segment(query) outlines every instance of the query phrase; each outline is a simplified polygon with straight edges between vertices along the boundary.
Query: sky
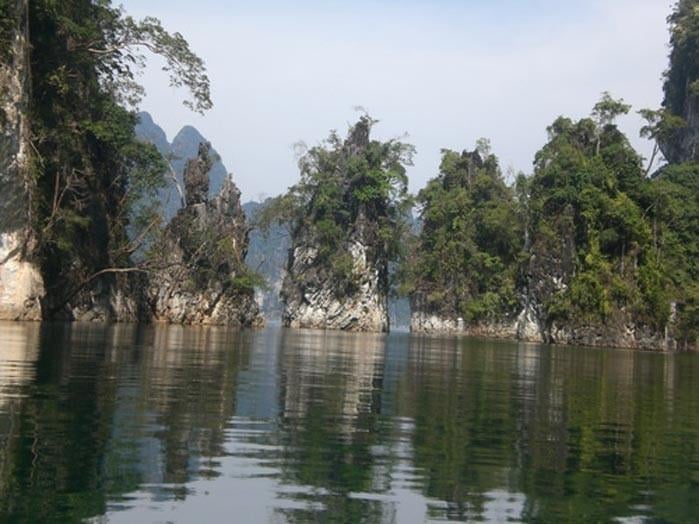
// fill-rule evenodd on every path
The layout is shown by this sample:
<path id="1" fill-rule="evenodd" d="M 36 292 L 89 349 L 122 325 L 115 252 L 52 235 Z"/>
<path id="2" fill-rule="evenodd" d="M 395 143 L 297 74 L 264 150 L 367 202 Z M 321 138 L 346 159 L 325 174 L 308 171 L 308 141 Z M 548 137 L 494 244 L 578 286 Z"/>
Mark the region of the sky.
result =
<path id="1" fill-rule="evenodd" d="M 473 149 L 477 138 L 488 137 L 504 171 L 531 173 L 534 154 L 546 143 L 546 128 L 559 116 L 586 117 L 604 90 L 638 108 L 658 107 L 662 99 L 662 72 L 667 68 L 668 38 L 666 19 L 671 10 L 672 0 L 337 0 L 257 1 L 227 0 L 123 0 L 122 5 L 132 17 L 157 16 L 168 30 L 182 33 L 206 64 L 212 85 L 213 109 L 201 117 L 180 104 L 187 93 L 171 88 L 158 60 L 152 58 L 141 79 L 148 94 L 139 108 L 150 112 L 171 139 L 183 125 L 193 125 L 213 143 L 247 201 L 280 194 L 298 179 L 294 143 L 319 144 L 333 128 L 343 134 L 358 117 L 357 105 L 379 120 L 373 135 L 381 139 L 401 138 L 417 147 L 414 166 L 408 169 L 411 191 L 417 191 L 438 173 L 441 149 Z M 638 137 L 641 119 L 634 112 L 618 122 L 644 157 L 650 156 L 651 144 Z"/>

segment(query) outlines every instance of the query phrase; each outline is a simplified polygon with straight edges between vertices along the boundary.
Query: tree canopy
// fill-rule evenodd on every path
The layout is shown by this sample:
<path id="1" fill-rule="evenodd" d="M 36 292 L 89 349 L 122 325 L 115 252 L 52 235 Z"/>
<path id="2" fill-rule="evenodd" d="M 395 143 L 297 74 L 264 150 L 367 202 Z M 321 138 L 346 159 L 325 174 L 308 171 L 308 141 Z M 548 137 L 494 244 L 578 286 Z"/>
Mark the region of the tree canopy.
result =
<path id="1" fill-rule="evenodd" d="M 132 108 L 144 92 L 135 80 L 138 69 L 145 64 L 144 49 L 163 56 L 172 85 L 186 87 L 192 96 L 184 103 L 195 110 L 203 111 L 211 107 L 209 83 L 202 60 L 193 53 L 181 34 L 166 32 L 156 18 L 135 21 L 108 0 L 37 0 L 28 3 L 31 49 L 31 88 L 30 113 L 31 139 L 34 152 L 33 176 L 36 181 L 35 214 L 39 251 L 47 286 L 55 300 L 53 307 L 59 308 L 64 300 L 93 276 L 110 268 L 131 266 L 131 256 L 147 237 L 159 231 L 156 191 L 163 183 L 164 161 L 154 147 L 137 141 L 134 131 L 136 117 Z M 129 229 L 139 232 L 134 243 L 127 233 Z"/>
<path id="2" fill-rule="evenodd" d="M 349 252 L 349 243 L 355 237 L 370 248 L 372 257 L 385 273 L 388 263 L 397 259 L 401 249 L 401 239 L 407 230 L 407 218 L 411 202 L 407 190 L 406 166 L 411 165 L 414 148 L 398 140 L 381 141 L 370 139 L 371 128 L 378 122 L 365 114 L 350 130 L 345 141 L 334 130 L 322 144 L 305 150 L 299 158 L 300 181 L 290 188 L 288 192 L 267 205 L 261 216 L 262 223 L 276 221 L 289 225 L 293 243 L 310 243 L 318 248 L 317 264 L 333 273 L 341 288 L 351 289 L 353 277 L 352 272 L 353 262 Z"/>
<path id="3" fill-rule="evenodd" d="M 517 309 L 516 287 L 518 258 L 522 249 L 523 235 L 517 212 L 513 190 L 505 184 L 495 155 L 490 153 L 487 141 L 481 140 L 474 152 L 443 150 L 439 176 L 430 181 L 417 197 L 423 229 L 404 276 L 404 291 L 410 292 L 422 308 L 448 316 L 458 316 L 470 321 L 496 319 Z"/>

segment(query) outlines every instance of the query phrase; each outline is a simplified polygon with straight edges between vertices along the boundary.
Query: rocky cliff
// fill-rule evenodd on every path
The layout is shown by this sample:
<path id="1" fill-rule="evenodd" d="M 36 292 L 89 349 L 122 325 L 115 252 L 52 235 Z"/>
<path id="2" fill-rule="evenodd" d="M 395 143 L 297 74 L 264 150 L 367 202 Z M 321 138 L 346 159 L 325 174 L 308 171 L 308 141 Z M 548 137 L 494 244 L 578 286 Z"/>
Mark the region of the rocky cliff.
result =
<path id="1" fill-rule="evenodd" d="M 663 107 L 670 115 L 681 118 L 681 124 L 675 123 L 672 130 L 661 134 L 660 145 L 665 158 L 672 164 L 679 164 L 685 162 L 699 162 L 699 5 L 696 0 L 679 0 L 676 5 L 669 19 L 671 32 L 671 43 L 670 66 L 665 75 Z"/>
<path id="2" fill-rule="evenodd" d="M 196 158 L 190 160 L 183 173 L 186 207 L 179 210 L 168 226 L 160 250 L 162 254 L 161 269 L 153 273 L 148 286 L 148 300 L 155 321 L 174 323 L 243 326 L 261 325 L 262 321 L 244 261 L 247 253 L 248 232 L 240 200 L 240 193 L 230 177 L 226 178 L 218 196 L 209 198 L 209 174 L 213 164 L 209 144 L 201 144 Z"/>
<path id="3" fill-rule="evenodd" d="M 404 165 L 411 163 L 412 147 L 397 141 L 383 143 L 370 139 L 371 126 L 376 122 L 364 115 L 350 130 L 345 141 L 334 132 L 323 145 L 311 149 L 300 160 L 301 182 L 278 200 L 282 214 L 290 218 L 292 234 L 286 273 L 281 293 L 284 308 L 282 322 L 287 327 L 383 332 L 389 329 L 388 299 L 389 283 L 389 265 L 398 255 L 401 233 L 406 226 L 407 182 Z"/>
<path id="4" fill-rule="evenodd" d="M 281 294 L 284 305 L 282 320 L 285 326 L 296 328 L 309 328 L 369 332 L 384 332 L 389 330 L 389 322 L 387 306 L 387 284 L 386 277 L 371 256 L 372 250 L 362 242 L 361 234 L 355 233 L 347 243 L 345 248 L 350 257 L 353 282 L 350 290 L 342 289 L 342 284 L 338 284 L 336 275 L 322 264 L 318 264 L 318 251 L 313 242 L 297 240 L 289 252 L 288 274 L 284 281 Z"/>
<path id="5" fill-rule="evenodd" d="M 31 200 L 33 187 L 30 175 L 29 124 L 27 116 L 29 92 L 28 0 L 8 0 L 4 5 L 2 28 L 0 35 L 0 196 L 0 282 L 0 319 L 16 319 L 37 320 L 41 318 L 40 300 L 44 293 L 43 281 L 38 266 L 33 259 Z"/>

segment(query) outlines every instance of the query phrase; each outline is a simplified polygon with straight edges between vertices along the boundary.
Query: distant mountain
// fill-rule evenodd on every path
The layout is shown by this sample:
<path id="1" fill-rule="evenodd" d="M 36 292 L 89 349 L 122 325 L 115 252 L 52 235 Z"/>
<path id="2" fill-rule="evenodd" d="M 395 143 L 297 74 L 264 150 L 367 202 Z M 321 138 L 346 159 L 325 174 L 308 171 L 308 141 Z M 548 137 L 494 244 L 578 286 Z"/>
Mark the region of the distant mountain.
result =
<path id="1" fill-rule="evenodd" d="M 196 157 L 198 153 L 199 144 L 208 141 L 197 129 L 191 126 L 184 126 L 175 137 L 170 145 L 170 151 L 173 156 L 171 162 L 177 173 L 183 173 L 187 160 Z M 209 193 L 212 197 L 218 194 L 229 172 L 224 165 L 215 149 L 212 149 L 213 158 L 217 159 L 214 164 L 210 172 L 210 182 Z"/>
<path id="2" fill-rule="evenodd" d="M 170 154 L 170 146 L 165 133 L 153 120 L 150 114 L 146 112 L 142 112 L 138 114 L 139 121 L 135 128 L 136 136 L 145 142 L 151 143 L 164 155 Z"/>
<path id="3" fill-rule="evenodd" d="M 182 189 L 183 185 L 183 173 L 188 160 L 197 157 L 199 144 L 208 140 L 193 126 L 186 126 L 182 128 L 170 143 L 165 132 L 154 121 L 151 115 L 142 111 L 139 115 L 139 122 L 135 129 L 137 136 L 145 142 L 152 143 L 170 163 L 174 171 L 177 182 Z M 181 207 L 181 198 L 174 181 L 168 178 L 168 184 L 161 192 L 160 196 L 164 209 L 165 218 L 169 220 L 174 217 L 177 212 Z M 211 154 L 216 160 L 210 173 L 210 180 L 209 195 L 211 199 L 219 193 L 225 180 L 228 176 L 228 172 L 215 149 L 211 149 Z"/>
<path id="4" fill-rule="evenodd" d="M 258 290 L 257 298 L 266 319 L 276 321 L 281 319 L 283 307 L 279 295 L 283 282 L 290 244 L 290 236 L 285 228 L 276 225 L 271 227 L 268 233 L 264 234 L 255 228 L 250 231 L 249 238 L 248 253 L 246 259 L 248 266 L 264 277 L 267 283 L 267 289 Z M 246 202 L 243 207 L 249 224 L 253 224 L 257 213 L 266 203 L 254 202 Z"/>

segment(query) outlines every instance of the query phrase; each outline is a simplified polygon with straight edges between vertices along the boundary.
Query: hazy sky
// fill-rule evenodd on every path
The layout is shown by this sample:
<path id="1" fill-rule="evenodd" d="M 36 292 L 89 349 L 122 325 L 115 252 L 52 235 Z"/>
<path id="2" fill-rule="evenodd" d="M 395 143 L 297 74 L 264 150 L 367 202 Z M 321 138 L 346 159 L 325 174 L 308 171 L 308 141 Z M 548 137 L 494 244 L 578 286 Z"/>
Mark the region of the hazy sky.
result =
<path id="1" fill-rule="evenodd" d="M 441 148 L 470 149 L 479 137 L 488 137 L 503 167 L 530 172 L 533 156 L 546 140 L 546 128 L 559 114 L 578 118 L 588 114 L 604 89 L 634 105 L 634 109 L 659 106 L 662 98 L 661 75 L 667 64 L 668 34 L 665 20 L 671 9 L 671 0 L 336 0 L 315 1 L 125 0 L 122 5 L 134 16 L 157 15 L 169 30 L 181 32 L 207 64 L 212 84 L 214 108 L 202 118 L 181 106 L 182 93 L 170 89 L 155 60 L 142 79 L 149 95 L 142 105 L 166 131 L 170 139 L 185 124 L 195 125 L 216 147 L 247 200 L 279 194 L 298 178 L 292 145 L 300 140 L 316 145 L 333 128 L 344 133 L 358 115 L 352 108 L 363 105 L 380 122 L 375 129 L 376 137 L 391 138 L 406 134 L 419 152 L 409 173 L 412 191 L 420 189 L 437 172 Z M 649 143 L 637 138 L 640 121 L 634 113 L 620 122 L 638 148 L 649 156 Z"/>

